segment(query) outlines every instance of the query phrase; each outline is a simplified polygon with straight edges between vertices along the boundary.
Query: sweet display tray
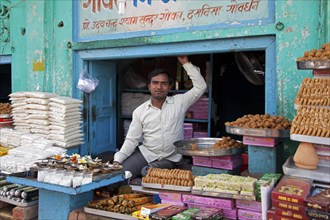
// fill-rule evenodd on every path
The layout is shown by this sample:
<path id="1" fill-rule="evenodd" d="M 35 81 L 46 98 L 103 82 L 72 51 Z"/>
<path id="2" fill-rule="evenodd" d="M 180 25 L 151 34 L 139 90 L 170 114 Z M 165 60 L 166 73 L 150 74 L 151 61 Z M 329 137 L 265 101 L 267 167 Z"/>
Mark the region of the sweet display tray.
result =
<path id="1" fill-rule="evenodd" d="M 214 142 L 221 140 L 221 138 L 191 138 L 193 139 L 182 140 L 174 142 L 174 144 L 177 148 L 178 152 L 183 155 L 190 156 L 222 156 L 231 155 L 242 154 L 244 151 L 244 147 L 235 148 L 221 149 L 215 149 L 211 147 L 216 143 Z M 193 145 L 197 145 L 197 149 L 193 149 Z"/>
<path id="2" fill-rule="evenodd" d="M 26 203 L 22 202 L 18 202 L 11 199 L 9 199 L 5 197 L 0 196 L 0 201 L 7 202 L 5 203 L 11 204 L 17 206 L 23 207 L 27 207 L 32 206 L 38 204 L 38 200 L 36 200 L 29 202 Z"/>
<path id="3" fill-rule="evenodd" d="M 303 142 L 313 143 L 317 144 L 328 145 L 330 146 L 330 138 L 323 137 L 311 136 L 295 134 L 291 134 L 290 137 L 291 141 L 292 140 Z"/>
<path id="4" fill-rule="evenodd" d="M 326 108 L 330 109 L 330 106 L 312 106 L 312 107 L 322 108 Z M 301 105 L 297 104 L 294 104 L 294 109 L 297 110 L 298 110 Z M 305 105 L 303 106 L 306 106 L 311 107 L 311 106 Z"/>
<path id="5" fill-rule="evenodd" d="M 84 211 L 87 213 L 102 216 L 116 219 L 127 220 L 138 220 L 138 218 L 132 217 L 134 216 L 118 213 L 107 211 L 97 209 L 87 208 L 89 207 L 84 207 Z"/>
<path id="6" fill-rule="evenodd" d="M 309 170 L 296 167 L 292 157 L 289 157 L 286 162 L 282 166 L 284 174 L 296 177 L 306 178 L 314 180 L 319 182 L 330 183 L 330 175 L 329 168 L 330 170 L 329 164 L 320 163 L 318 164 L 318 168 L 315 170 Z"/>
<path id="7" fill-rule="evenodd" d="M 282 138 L 286 137 L 290 137 L 290 131 L 289 129 L 285 130 L 264 129 L 243 128 L 242 127 L 230 126 L 226 126 L 226 132 L 237 135 L 253 136 L 260 137 L 278 137 L 278 138 L 282 137 Z"/>
<path id="8" fill-rule="evenodd" d="M 208 196 L 215 197 L 224 198 L 235 199 L 250 200 L 255 201 L 256 199 L 256 197 L 254 196 L 243 195 L 237 194 L 232 194 L 219 192 L 215 192 L 199 190 L 193 190 L 192 189 L 191 194 L 198 195 Z"/>
<path id="9" fill-rule="evenodd" d="M 313 60 L 309 61 L 297 61 L 297 68 L 300 69 L 330 69 L 330 60 Z"/>
<path id="10" fill-rule="evenodd" d="M 172 185 L 162 184 L 146 183 L 143 182 L 141 183 L 142 187 L 157 189 L 167 190 L 180 191 L 186 191 L 190 192 L 192 188 L 193 187 L 182 186 Z"/>

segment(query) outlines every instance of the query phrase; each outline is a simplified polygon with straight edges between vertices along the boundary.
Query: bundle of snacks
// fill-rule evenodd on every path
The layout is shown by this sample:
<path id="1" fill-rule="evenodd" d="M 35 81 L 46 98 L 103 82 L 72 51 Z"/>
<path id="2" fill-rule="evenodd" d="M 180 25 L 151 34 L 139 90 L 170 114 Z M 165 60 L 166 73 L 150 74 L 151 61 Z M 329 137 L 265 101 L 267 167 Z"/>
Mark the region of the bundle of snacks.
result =
<path id="1" fill-rule="evenodd" d="M 322 108 L 309 106 L 300 106 L 298 109 L 297 114 L 294 119 L 292 123 L 292 126 L 290 130 L 290 134 L 297 134 L 304 135 L 321 137 L 325 137 L 329 138 L 330 136 L 330 109 L 326 108 Z"/>
<path id="2" fill-rule="evenodd" d="M 79 145 L 83 143 L 83 134 L 81 126 L 82 122 L 82 101 L 78 99 L 74 99 L 69 97 L 57 96 L 59 97 L 53 97 L 49 99 L 49 117 L 50 125 L 49 127 L 50 131 L 47 137 L 55 142 L 55 145 L 62 147 L 70 147 Z"/>
<path id="3" fill-rule="evenodd" d="M 0 114 L 11 114 L 12 107 L 11 106 L 9 103 L 0 103 Z"/>
<path id="4" fill-rule="evenodd" d="M 327 43 L 322 45 L 321 48 L 317 49 L 313 49 L 309 51 L 305 51 L 304 54 L 304 56 L 302 57 L 297 58 L 297 61 L 302 61 L 319 60 L 330 60 L 330 42 Z"/>
<path id="5" fill-rule="evenodd" d="M 239 118 L 235 121 L 231 122 L 226 122 L 225 125 L 228 126 L 234 126 L 246 128 L 261 129 L 269 129 L 282 130 L 289 129 L 291 125 L 290 121 L 288 120 L 283 116 L 272 116 L 268 114 L 264 114 L 264 115 L 259 114 L 253 115 L 249 114 L 247 115 L 242 116 L 244 117 Z"/>
<path id="6" fill-rule="evenodd" d="M 173 169 L 150 168 L 148 172 L 147 176 L 143 177 L 142 180 L 143 184 L 144 183 L 165 184 L 168 185 L 187 186 L 190 187 L 194 185 L 193 176 L 191 171 L 189 170 Z"/>
<path id="7" fill-rule="evenodd" d="M 239 142 L 235 140 L 228 136 L 223 136 L 221 139 L 221 140 L 215 142 L 215 143 L 212 147 L 212 148 L 217 149 L 222 149 L 235 148 L 242 147 L 245 145 L 241 142 Z"/>
<path id="8" fill-rule="evenodd" d="M 234 194 L 238 194 L 242 195 L 253 196 L 255 195 L 255 191 L 257 179 L 250 177 L 246 177 L 227 174 L 209 174 L 205 176 L 196 176 L 195 180 L 195 185 L 193 186 L 193 190 L 199 190 L 215 192 Z"/>
<path id="9" fill-rule="evenodd" d="M 145 196 L 142 194 L 137 194 L 134 193 L 130 194 L 125 194 L 114 196 L 109 199 L 106 199 L 89 202 L 87 206 L 89 208 L 98 209 L 106 211 L 114 212 L 124 214 L 130 214 L 133 212 L 138 210 L 138 206 L 149 203 L 153 200 L 151 196 Z"/>
<path id="10" fill-rule="evenodd" d="M 302 83 L 299 91 L 295 99 L 294 103 L 298 105 L 319 106 L 330 106 L 330 78 L 305 78 Z"/>

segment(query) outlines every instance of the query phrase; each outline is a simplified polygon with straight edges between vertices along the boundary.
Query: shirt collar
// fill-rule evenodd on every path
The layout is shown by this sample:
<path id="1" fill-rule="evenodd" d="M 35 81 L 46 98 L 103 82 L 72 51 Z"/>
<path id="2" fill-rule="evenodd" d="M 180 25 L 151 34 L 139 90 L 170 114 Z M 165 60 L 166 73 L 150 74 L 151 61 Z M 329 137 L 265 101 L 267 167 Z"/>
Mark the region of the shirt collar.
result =
<path id="1" fill-rule="evenodd" d="M 174 103 L 173 98 L 174 97 L 168 96 L 167 95 L 165 102 L 168 104 L 173 104 Z M 148 101 L 147 106 L 147 110 L 151 108 L 149 107 L 153 107 L 153 106 L 151 102 L 151 97 Z"/>

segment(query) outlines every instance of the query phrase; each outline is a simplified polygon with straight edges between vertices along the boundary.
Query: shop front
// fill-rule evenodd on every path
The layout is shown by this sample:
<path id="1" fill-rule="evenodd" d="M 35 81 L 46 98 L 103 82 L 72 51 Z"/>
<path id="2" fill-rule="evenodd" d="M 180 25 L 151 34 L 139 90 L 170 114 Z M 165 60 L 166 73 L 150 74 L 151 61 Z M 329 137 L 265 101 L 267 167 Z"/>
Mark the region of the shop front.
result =
<path id="1" fill-rule="evenodd" d="M 169 94 L 174 95 L 187 91 L 191 85 L 181 66 L 177 62 L 176 55 L 187 55 L 192 63 L 199 67 L 208 87 L 206 92 L 193 108 L 187 112 L 185 120 L 185 139 L 198 138 L 220 138 L 228 135 L 243 142 L 243 136 L 232 130 L 228 130 L 225 124 L 248 114 L 275 116 L 283 116 L 291 121 L 297 114 L 293 104 L 302 81 L 307 77 L 312 77 L 313 73 L 310 69 L 298 70 L 296 59 L 306 51 L 316 48 L 329 41 L 329 1 L 299 1 L 251 0 L 223 1 L 149 0 L 105 1 L 99 0 L 61 1 L 15 1 L 0 2 L 0 14 L 10 25 L 2 28 L 10 31 L 10 38 L 0 42 L 0 78 L 4 66 L 11 68 L 11 92 L 28 91 L 37 91 L 53 93 L 63 96 L 69 96 L 81 101 L 82 107 L 82 122 L 83 144 L 75 147 L 75 151 L 81 155 L 98 155 L 119 150 L 123 142 L 132 117 L 132 110 L 150 97 L 147 87 L 147 73 L 156 68 L 167 68 L 171 73 L 175 82 Z M 74 209 L 84 206 L 93 199 L 93 190 L 122 181 L 125 174 L 121 171 L 113 177 L 108 176 L 103 180 L 90 183 L 78 188 L 61 186 L 28 179 L 12 177 L 6 178 L 11 182 L 40 188 L 39 216 L 46 218 L 49 213 L 48 207 L 52 206 L 56 207 L 51 213 L 65 218 Z M 261 147 L 253 144 L 247 146 L 249 158 L 248 163 L 250 174 L 261 175 L 268 173 L 282 173 L 282 166 L 288 157 L 296 152 L 298 142 L 290 140 L 290 134 L 277 132 L 274 137 L 265 135 L 264 141 L 274 140 L 270 147 L 265 144 Z M 240 208 L 247 215 L 245 200 L 257 200 L 261 206 L 259 195 L 232 196 L 220 201 L 229 216 L 233 212 L 236 219 Z M 200 203 L 206 202 L 197 183 L 204 183 L 203 175 L 195 174 L 200 170 L 178 171 L 183 180 L 191 181 L 190 175 L 200 176 L 194 186 L 177 185 L 179 189 L 187 190 L 182 201 L 185 205 L 191 203 L 190 193 L 202 196 Z M 92 92 L 85 92 L 76 87 L 83 76 L 98 80 L 98 86 Z M 150 175 L 143 183 L 153 187 L 152 178 L 158 177 L 158 170 L 154 176 Z M 240 169 L 231 164 L 233 169 L 223 169 L 230 174 L 240 174 Z M 254 190 L 257 179 L 243 178 L 238 181 L 251 181 Z M 234 163 L 235 155 L 220 155 L 230 157 L 230 163 Z M 174 174 L 169 172 L 163 175 L 167 182 L 169 177 Z M 92 211 L 99 203 L 90 203 L 89 207 Z M 205 169 L 220 171 L 219 166 Z M 214 162 L 210 158 L 199 162 Z M 258 207 L 258 219 L 262 208 Z M 242 209 L 237 201 L 242 201 Z M 241 178 L 235 175 L 233 179 Z"/>

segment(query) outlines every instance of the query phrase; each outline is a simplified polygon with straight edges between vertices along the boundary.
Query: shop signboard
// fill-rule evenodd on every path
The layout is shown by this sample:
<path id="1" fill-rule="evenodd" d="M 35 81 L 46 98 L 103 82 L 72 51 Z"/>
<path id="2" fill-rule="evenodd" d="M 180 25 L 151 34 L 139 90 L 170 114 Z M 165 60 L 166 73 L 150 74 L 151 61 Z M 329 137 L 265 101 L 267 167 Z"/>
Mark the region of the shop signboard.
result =
<path id="1" fill-rule="evenodd" d="M 189 31 L 204 30 L 208 30 L 218 28 L 228 28 L 244 26 L 254 26 L 263 25 L 274 22 L 274 0 L 210 0 L 206 1 L 198 0 L 79 0 L 74 2 L 74 29 L 74 37 L 76 41 L 85 41 L 134 37 L 156 35 Z"/>

